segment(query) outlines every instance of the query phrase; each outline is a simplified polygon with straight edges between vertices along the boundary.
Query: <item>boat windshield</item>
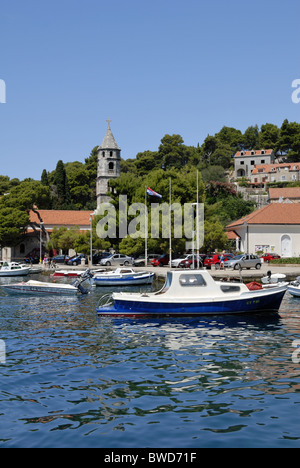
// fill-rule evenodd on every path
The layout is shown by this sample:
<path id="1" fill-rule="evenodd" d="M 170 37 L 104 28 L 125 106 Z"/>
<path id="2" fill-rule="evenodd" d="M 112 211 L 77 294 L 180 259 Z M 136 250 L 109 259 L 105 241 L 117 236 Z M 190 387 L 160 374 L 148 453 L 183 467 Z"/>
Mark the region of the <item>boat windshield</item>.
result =
<path id="1" fill-rule="evenodd" d="M 167 276 L 166 281 L 162 289 L 157 292 L 156 295 L 158 294 L 162 294 L 166 292 L 170 287 L 172 282 L 172 274 L 171 272 L 167 272 Z"/>

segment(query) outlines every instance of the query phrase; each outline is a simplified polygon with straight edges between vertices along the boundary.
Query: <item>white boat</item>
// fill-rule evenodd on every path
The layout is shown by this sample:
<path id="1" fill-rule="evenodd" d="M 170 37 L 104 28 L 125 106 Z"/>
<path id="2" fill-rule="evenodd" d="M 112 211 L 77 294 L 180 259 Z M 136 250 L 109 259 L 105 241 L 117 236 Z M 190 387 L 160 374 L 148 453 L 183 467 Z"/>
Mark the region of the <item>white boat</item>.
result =
<path id="1" fill-rule="evenodd" d="M 81 276 L 84 272 L 86 270 L 56 270 L 53 275 L 50 276 L 55 277 L 77 277 Z M 97 269 L 91 274 L 106 272 L 106 269 L 102 268 L 103 269 Z"/>
<path id="2" fill-rule="evenodd" d="M 132 285 L 151 284 L 154 278 L 155 274 L 144 271 L 138 272 L 131 268 L 117 268 L 115 271 L 99 273 L 95 273 L 93 277 L 94 284 L 97 286 L 117 286 Z"/>
<path id="3" fill-rule="evenodd" d="M 291 282 L 288 286 L 288 289 L 289 293 L 295 297 L 300 297 L 300 276 L 298 276 L 295 281 Z"/>
<path id="4" fill-rule="evenodd" d="M 282 273 L 280 273 L 272 274 L 271 271 L 268 271 L 266 276 L 262 277 L 261 280 L 263 288 L 271 288 L 279 284 L 284 284 L 282 283 L 289 284 L 287 283 L 286 282 L 286 275 Z"/>
<path id="5" fill-rule="evenodd" d="M 63 295 L 75 295 L 79 293 L 85 294 L 89 291 L 87 289 L 83 288 L 82 283 L 90 279 L 90 273 L 88 269 L 81 277 L 77 279 L 71 284 L 62 284 L 54 282 L 53 283 L 30 280 L 31 281 L 11 284 L 2 285 L 2 287 L 7 293 L 14 294 L 24 294 L 45 295 L 43 294 L 60 296 Z"/>
<path id="6" fill-rule="evenodd" d="M 97 307 L 97 313 L 101 316 L 124 317 L 164 317 L 197 316 L 221 314 L 247 314 L 259 312 L 278 312 L 282 300 L 287 288 L 286 283 L 269 289 L 261 289 L 250 290 L 244 283 L 240 283 L 215 281 L 206 270 L 199 270 L 196 272 L 168 271 L 165 286 L 159 292 L 141 293 L 115 292 L 111 295 L 106 295 L 102 297 Z"/>
<path id="7" fill-rule="evenodd" d="M 18 263 L 14 262 L 10 262 L 0 261 L 0 277 L 7 277 L 22 276 L 26 276 L 28 275 L 30 271 L 30 267 L 21 265 Z"/>

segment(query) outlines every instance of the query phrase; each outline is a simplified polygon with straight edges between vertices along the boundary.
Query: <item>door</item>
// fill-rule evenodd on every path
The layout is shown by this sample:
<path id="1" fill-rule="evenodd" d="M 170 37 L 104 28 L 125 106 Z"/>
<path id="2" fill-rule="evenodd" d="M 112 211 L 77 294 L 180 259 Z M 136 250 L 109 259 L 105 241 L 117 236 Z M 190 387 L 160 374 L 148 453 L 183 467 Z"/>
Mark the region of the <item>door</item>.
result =
<path id="1" fill-rule="evenodd" d="M 292 255 L 292 243 L 291 238 L 290 236 L 286 234 L 287 235 L 283 235 L 281 239 L 281 256 L 284 257 L 291 257 Z"/>

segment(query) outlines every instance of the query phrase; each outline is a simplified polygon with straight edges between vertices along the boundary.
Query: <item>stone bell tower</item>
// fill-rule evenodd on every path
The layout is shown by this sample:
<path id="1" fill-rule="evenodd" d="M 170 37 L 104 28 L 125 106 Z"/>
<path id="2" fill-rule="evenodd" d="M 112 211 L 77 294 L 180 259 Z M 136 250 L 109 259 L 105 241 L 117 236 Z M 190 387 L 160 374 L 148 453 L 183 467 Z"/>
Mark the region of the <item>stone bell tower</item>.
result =
<path id="1" fill-rule="evenodd" d="M 111 120 L 107 119 L 108 127 L 102 143 L 98 148 L 98 164 L 97 187 L 97 208 L 102 203 L 109 202 L 110 198 L 107 194 L 109 190 L 109 179 L 120 177 L 120 172 L 121 150 L 117 144 L 115 140 L 111 130 L 110 125 Z"/>

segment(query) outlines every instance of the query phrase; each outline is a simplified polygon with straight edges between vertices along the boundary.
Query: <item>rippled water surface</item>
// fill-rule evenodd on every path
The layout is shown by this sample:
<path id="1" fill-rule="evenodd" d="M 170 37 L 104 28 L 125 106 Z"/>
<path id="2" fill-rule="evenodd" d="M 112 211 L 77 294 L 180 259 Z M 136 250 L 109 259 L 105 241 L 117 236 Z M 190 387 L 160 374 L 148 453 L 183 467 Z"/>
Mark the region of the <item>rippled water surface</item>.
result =
<path id="1" fill-rule="evenodd" d="M 214 317 L 197 319 L 140 320 L 97 318 L 96 305 L 105 290 L 95 287 L 90 295 L 77 298 L 45 298 L 7 296 L 0 290 L 0 337 L 6 344 L 6 364 L 0 364 L 0 447 L 160 447 L 164 448 L 231 447 L 298 447 L 300 443 L 300 365 L 294 341 L 300 339 L 300 300 L 286 294 L 279 315 L 272 315 Z"/>

